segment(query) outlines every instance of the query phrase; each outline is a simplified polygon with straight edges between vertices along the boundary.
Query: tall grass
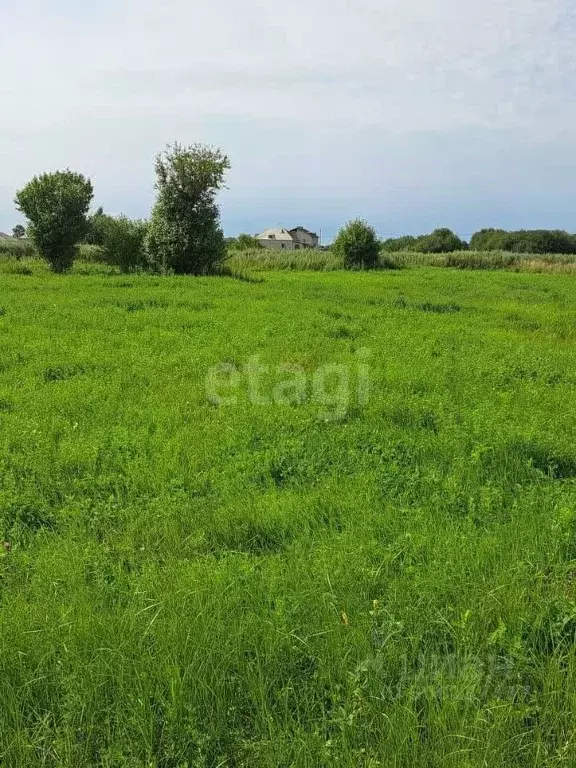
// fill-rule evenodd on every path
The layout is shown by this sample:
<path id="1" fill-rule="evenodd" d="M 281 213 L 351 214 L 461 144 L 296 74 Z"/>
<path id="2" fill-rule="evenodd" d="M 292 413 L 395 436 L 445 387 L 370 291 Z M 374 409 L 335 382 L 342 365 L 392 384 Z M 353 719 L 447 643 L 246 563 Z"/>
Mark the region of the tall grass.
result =
<path id="1" fill-rule="evenodd" d="M 576 255 L 566 254 L 532 255 L 493 251 L 482 252 L 466 251 L 439 254 L 402 251 L 393 253 L 384 252 L 380 254 L 377 269 L 398 269 L 418 267 L 439 267 L 478 270 L 506 270 L 525 272 L 574 274 L 576 270 Z M 253 272 L 278 271 L 308 271 L 331 272 L 345 269 L 342 260 L 330 250 L 275 251 L 260 249 L 242 251 L 230 249 L 225 269 L 234 274 L 243 275 Z M 16 260 L 38 258 L 30 241 L 0 240 L 0 259 Z M 82 244 L 79 249 L 77 263 L 78 269 L 86 271 L 81 265 L 101 265 L 106 263 L 102 247 Z M 8 271 L 13 267 L 7 266 Z"/>
<path id="2" fill-rule="evenodd" d="M 439 267 L 478 270 L 506 270 L 532 272 L 546 272 L 571 274 L 576 271 L 576 255 L 552 254 L 535 257 L 533 254 L 521 254 L 491 251 L 487 252 L 465 251 L 446 253 L 401 252 L 381 252 L 378 265 L 378 269 L 398 269 L 414 267 Z M 277 270 L 282 271 L 335 271 L 344 269 L 343 261 L 329 250 L 317 251 L 310 250 L 282 252 L 261 249 L 250 251 L 232 251 L 227 263 L 233 269 L 244 272 Z"/>
<path id="3" fill-rule="evenodd" d="M 10 239 L 0 238 L 0 257 L 19 259 L 26 257 L 30 257 L 34 255 L 35 251 L 33 244 L 28 239 Z"/>
<path id="4" fill-rule="evenodd" d="M 230 249 L 227 264 L 230 268 L 240 271 L 258 271 L 277 270 L 300 271 L 331 271 L 344 268 L 341 260 L 328 250 L 275 251 L 267 249 L 238 250 Z"/>
<path id="5" fill-rule="evenodd" d="M 411 252 L 399 252 L 393 254 L 395 260 L 398 265 L 406 267 L 428 266 L 478 270 L 505 270 L 535 272 L 562 272 L 571 275 L 576 269 L 576 255 L 570 254 L 553 254 L 543 255 L 523 254 L 495 251 L 488 251 L 484 252 L 468 250 L 448 253 L 430 254 Z"/>
<path id="6" fill-rule="evenodd" d="M 0 238 L 0 259 L 4 262 L 12 260 L 18 261 L 24 259 L 40 259 L 33 244 L 30 240 L 24 239 L 11 239 L 11 240 Z M 97 246 L 83 244 L 79 246 L 78 256 L 78 260 L 87 263 L 95 264 L 104 262 L 102 253 L 102 249 Z"/>

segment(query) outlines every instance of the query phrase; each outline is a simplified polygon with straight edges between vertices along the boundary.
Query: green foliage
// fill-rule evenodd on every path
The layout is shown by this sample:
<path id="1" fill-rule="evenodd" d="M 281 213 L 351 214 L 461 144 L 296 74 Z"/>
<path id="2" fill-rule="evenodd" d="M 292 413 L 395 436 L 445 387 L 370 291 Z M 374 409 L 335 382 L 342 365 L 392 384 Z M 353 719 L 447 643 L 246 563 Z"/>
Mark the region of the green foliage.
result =
<path id="1" fill-rule="evenodd" d="M 506 251 L 514 253 L 539 254 L 576 254 L 576 236 L 560 230 L 529 230 L 507 231 L 500 229 L 483 229 L 473 235 L 470 244 L 470 249 L 478 251 Z"/>
<path id="2" fill-rule="evenodd" d="M 79 247 L 76 263 L 81 262 L 85 264 L 102 265 L 106 263 L 102 246 L 93 245 L 86 243 L 82 243 Z"/>
<path id="3" fill-rule="evenodd" d="M 34 245 L 30 239 L 16 239 L 0 238 L 0 255 L 11 258 L 20 259 L 24 257 L 29 257 L 35 255 L 35 250 Z"/>
<path id="4" fill-rule="evenodd" d="M 20 239 L 24 237 L 26 233 L 25 227 L 23 225 L 19 224 L 14 226 L 12 232 L 13 236 L 17 239 Z"/>
<path id="5" fill-rule="evenodd" d="M 529 254 L 517 254 L 499 251 L 479 251 L 469 250 L 444 253 L 422 253 L 411 251 L 380 252 L 376 268 L 389 269 L 415 268 L 428 266 L 478 270 L 500 270 L 504 269 L 528 272 L 552 272 L 570 274 L 576 274 L 576 255 L 566 254 L 549 254 L 536 258 Z M 289 271 L 338 271 L 344 268 L 343 258 L 330 250 L 316 250 L 275 252 L 264 249 L 247 251 L 232 250 L 228 264 L 236 272 Z"/>
<path id="6" fill-rule="evenodd" d="M 564 231 L 540 230 L 523 230 L 510 232 L 505 230 L 492 228 L 480 230 L 473 235 L 469 247 L 471 251 L 486 253 L 493 252 L 506 252 L 520 254 L 556 254 L 563 255 L 576 254 L 576 237 Z M 438 229 L 431 234 L 414 238 L 410 236 L 386 240 L 382 245 L 384 252 L 402 252 L 413 251 L 423 253 L 448 253 L 466 250 L 468 246 L 448 229 Z M 463 262 L 468 258 L 464 255 L 455 257 Z"/>
<path id="7" fill-rule="evenodd" d="M 213 273 L 226 257 L 224 237 L 219 222 L 219 210 L 215 200 L 217 192 L 223 187 L 226 173 L 230 166 L 228 158 L 220 150 L 197 144 L 186 147 L 175 143 L 156 158 L 155 168 L 157 177 L 156 187 L 158 194 L 146 240 L 146 248 L 150 265 L 155 270 L 163 273 L 192 274 L 199 275 Z"/>
<path id="8" fill-rule="evenodd" d="M 128 272 L 146 268 L 148 265 L 144 243 L 148 229 L 148 222 L 140 220 L 132 220 L 125 216 L 114 217 L 106 214 L 100 209 L 90 218 L 90 230 L 86 239 L 87 243 L 101 248 L 101 260 L 105 263 L 119 267 L 121 271 Z"/>
<path id="9" fill-rule="evenodd" d="M 508 250 L 503 247 L 507 242 L 506 238 L 509 233 L 501 229 L 488 228 L 479 231 L 474 234 L 470 241 L 470 249 L 474 251 L 487 251 Z"/>
<path id="10" fill-rule="evenodd" d="M 357 219 L 347 223 L 339 232 L 333 244 L 332 249 L 336 255 L 342 258 L 345 268 L 361 268 L 368 269 L 377 266 L 380 249 L 380 245 L 373 227 L 363 220 Z"/>
<path id="11" fill-rule="evenodd" d="M 402 252 L 437 253 L 445 253 L 466 250 L 468 246 L 466 242 L 462 240 L 448 228 L 440 228 L 427 235 L 423 235 L 416 237 L 408 235 L 396 238 L 390 238 L 382 242 L 381 249 L 385 252 L 398 253 Z"/>
<path id="12" fill-rule="evenodd" d="M 231 238 L 227 241 L 227 245 L 233 250 L 246 251 L 264 249 L 256 237 L 242 232 L 237 238 Z"/>
<path id="13" fill-rule="evenodd" d="M 29 220 L 28 233 L 38 251 L 49 263 L 53 271 L 61 273 L 71 268 L 76 255 L 78 243 L 83 240 L 89 228 L 87 214 L 93 195 L 92 183 L 82 175 L 68 170 L 34 177 L 26 186 L 17 193 L 15 200 L 16 206 Z"/>
<path id="14" fill-rule="evenodd" d="M 89 218 L 89 227 L 84 239 L 84 242 L 91 245 L 103 246 L 105 238 L 106 229 L 108 222 L 112 217 L 104 213 L 103 207 L 100 206 Z"/>
<path id="15" fill-rule="evenodd" d="M 467 244 L 448 228 L 438 228 L 428 235 L 424 235 L 419 237 L 414 245 L 414 249 L 418 252 L 427 253 L 446 253 L 463 250 L 467 249 Z"/>
<path id="16" fill-rule="evenodd" d="M 564 768 L 575 765 L 574 708 L 576 693 L 576 467 L 571 413 L 576 407 L 576 282 L 570 277 L 410 268 L 396 273 L 270 271 L 259 284 L 205 277 L 105 276 L 93 265 L 87 278 L 70 274 L 54 282 L 35 261 L 32 275 L 1 273 L 0 373 L 0 763 L 7 768 L 385 768 Z M 255 403 L 241 385 L 234 405 L 208 403 L 204 375 L 221 360 L 240 375 L 256 349 L 264 366 L 259 392 L 268 398 L 280 366 L 298 366 L 309 378 L 322 364 L 342 366 L 353 384 L 360 349 L 367 348 L 372 393 L 364 407 L 351 407 L 340 421 L 321 421 L 311 392 L 292 406 Z M 422 260 L 453 258 L 461 254 L 414 254 Z"/>
<path id="17" fill-rule="evenodd" d="M 330 250 L 308 249 L 284 251 L 261 248 L 249 250 L 240 250 L 231 248 L 229 258 L 225 264 L 232 269 L 240 272 L 251 271 L 257 272 L 264 271 L 330 271 L 343 269 L 343 260 Z"/>
<path id="18" fill-rule="evenodd" d="M 411 251 L 415 250 L 417 239 L 413 236 L 408 235 L 395 238 L 391 238 L 384 240 L 381 244 L 381 251 L 395 253 L 405 251 Z"/>

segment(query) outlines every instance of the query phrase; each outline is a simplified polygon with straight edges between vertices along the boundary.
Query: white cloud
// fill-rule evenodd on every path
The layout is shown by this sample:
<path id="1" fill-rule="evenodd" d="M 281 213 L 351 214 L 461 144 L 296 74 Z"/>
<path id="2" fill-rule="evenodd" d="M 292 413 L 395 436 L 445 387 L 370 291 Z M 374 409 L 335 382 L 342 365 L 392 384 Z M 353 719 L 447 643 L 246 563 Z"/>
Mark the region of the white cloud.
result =
<path id="1" fill-rule="evenodd" d="M 0 229 L 12 222 L 11 199 L 14 189 L 36 171 L 69 165 L 93 175 L 99 199 L 129 212 L 144 214 L 151 198 L 152 155 L 168 141 L 216 141 L 231 154 L 234 167 L 226 203 L 238 210 L 257 199 L 259 187 L 288 207 L 303 198 L 321 208 L 326 196 L 338 202 L 350 198 L 352 207 L 378 194 L 393 199 L 395 190 L 433 187 L 448 189 L 471 175 L 481 188 L 487 167 L 497 174 L 501 157 L 511 162 L 519 148 L 551 143 L 575 123 L 574 90 L 576 59 L 573 49 L 576 15 L 565 0 L 348 0 L 267 0 L 191 2 L 184 0 L 105 0 L 89 7 L 69 0 L 4 0 L 0 49 L 1 156 Z M 480 142 L 479 159 L 469 152 L 466 169 L 452 167 L 450 141 L 441 143 L 445 162 L 438 165 L 438 141 L 423 141 L 422 135 L 453 137 L 453 142 Z"/>

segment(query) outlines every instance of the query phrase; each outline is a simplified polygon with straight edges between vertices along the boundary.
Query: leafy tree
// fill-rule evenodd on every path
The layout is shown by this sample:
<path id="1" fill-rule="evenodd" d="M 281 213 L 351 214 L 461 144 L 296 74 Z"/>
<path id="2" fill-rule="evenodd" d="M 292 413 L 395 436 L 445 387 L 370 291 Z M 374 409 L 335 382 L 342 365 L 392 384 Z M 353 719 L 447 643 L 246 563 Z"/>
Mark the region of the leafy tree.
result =
<path id="1" fill-rule="evenodd" d="M 15 200 L 16 207 L 29 219 L 28 232 L 39 253 L 48 261 L 53 271 L 60 273 L 70 269 L 77 252 L 77 245 L 85 236 L 89 227 L 87 214 L 93 195 L 92 183 L 82 175 L 68 170 L 34 177 L 24 188 L 18 191 Z"/>
<path id="2" fill-rule="evenodd" d="M 157 271 L 171 271 L 182 274 L 204 274 L 212 272 L 226 257 L 225 242 L 219 219 L 219 210 L 215 200 L 217 192 L 223 187 L 226 172 L 230 167 L 229 158 L 219 150 L 200 144 L 185 147 L 175 143 L 157 156 L 155 167 L 157 177 L 156 188 L 158 193 L 146 239 L 146 249 L 150 265 Z"/>
<path id="3" fill-rule="evenodd" d="M 26 231 L 23 225 L 19 224 L 15 226 L 14 227 L 12 231 L 13 236 L 17 239 L 20 239 L 24 237 L 26 233 Z"/>
<path id="4" fill-rule="evenodd" d="M 357 219 L 347 223 L 339 232 L 333 244 L 333 249 L 335 253 L 343 258 L 345 268 L 359 267 L 364 268 L 372 268 L 377 266 L 380 249 L 380 245 L 374 228 L 363 220 Z"/>
<path id="5" fill-rule="evenodd" d="M 465 250 L 469 247 L 466 242 L 462 240 L 448 228 L 438 228 L 428 235 L 419 236 L 415 244 L 415 250 L 424 253 L 447 253 L 461 250 Z"/>

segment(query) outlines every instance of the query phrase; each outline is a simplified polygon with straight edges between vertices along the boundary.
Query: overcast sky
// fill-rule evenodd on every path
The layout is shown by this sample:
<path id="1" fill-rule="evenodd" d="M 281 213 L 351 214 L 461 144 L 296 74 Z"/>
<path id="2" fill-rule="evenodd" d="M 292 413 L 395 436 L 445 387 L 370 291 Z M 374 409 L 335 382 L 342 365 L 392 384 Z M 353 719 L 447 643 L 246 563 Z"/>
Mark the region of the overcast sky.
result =
<path id="1" fill-rule="evenodd" d="M 13 208 L 14 192 L 35 173 L 69 167 L 92 177 L 96 203 L 110 212 L 146 217 L 153 201 L 153 157 L 168 141 L 217 143 L 232 159 L 227 189 L 220 198 L 226 234 L 300 224 L 323 232 L 327 240 L 344 220 L 360 215 L 372 221 L 381 234 L 416 233 L 447 225 L 465 236 L 483 226 L 566 228 L 576 232 L 576 4 L 569 0 L 179 0 L 0 0 L 0 230 L 9 231 L 19 219 Z"/>

